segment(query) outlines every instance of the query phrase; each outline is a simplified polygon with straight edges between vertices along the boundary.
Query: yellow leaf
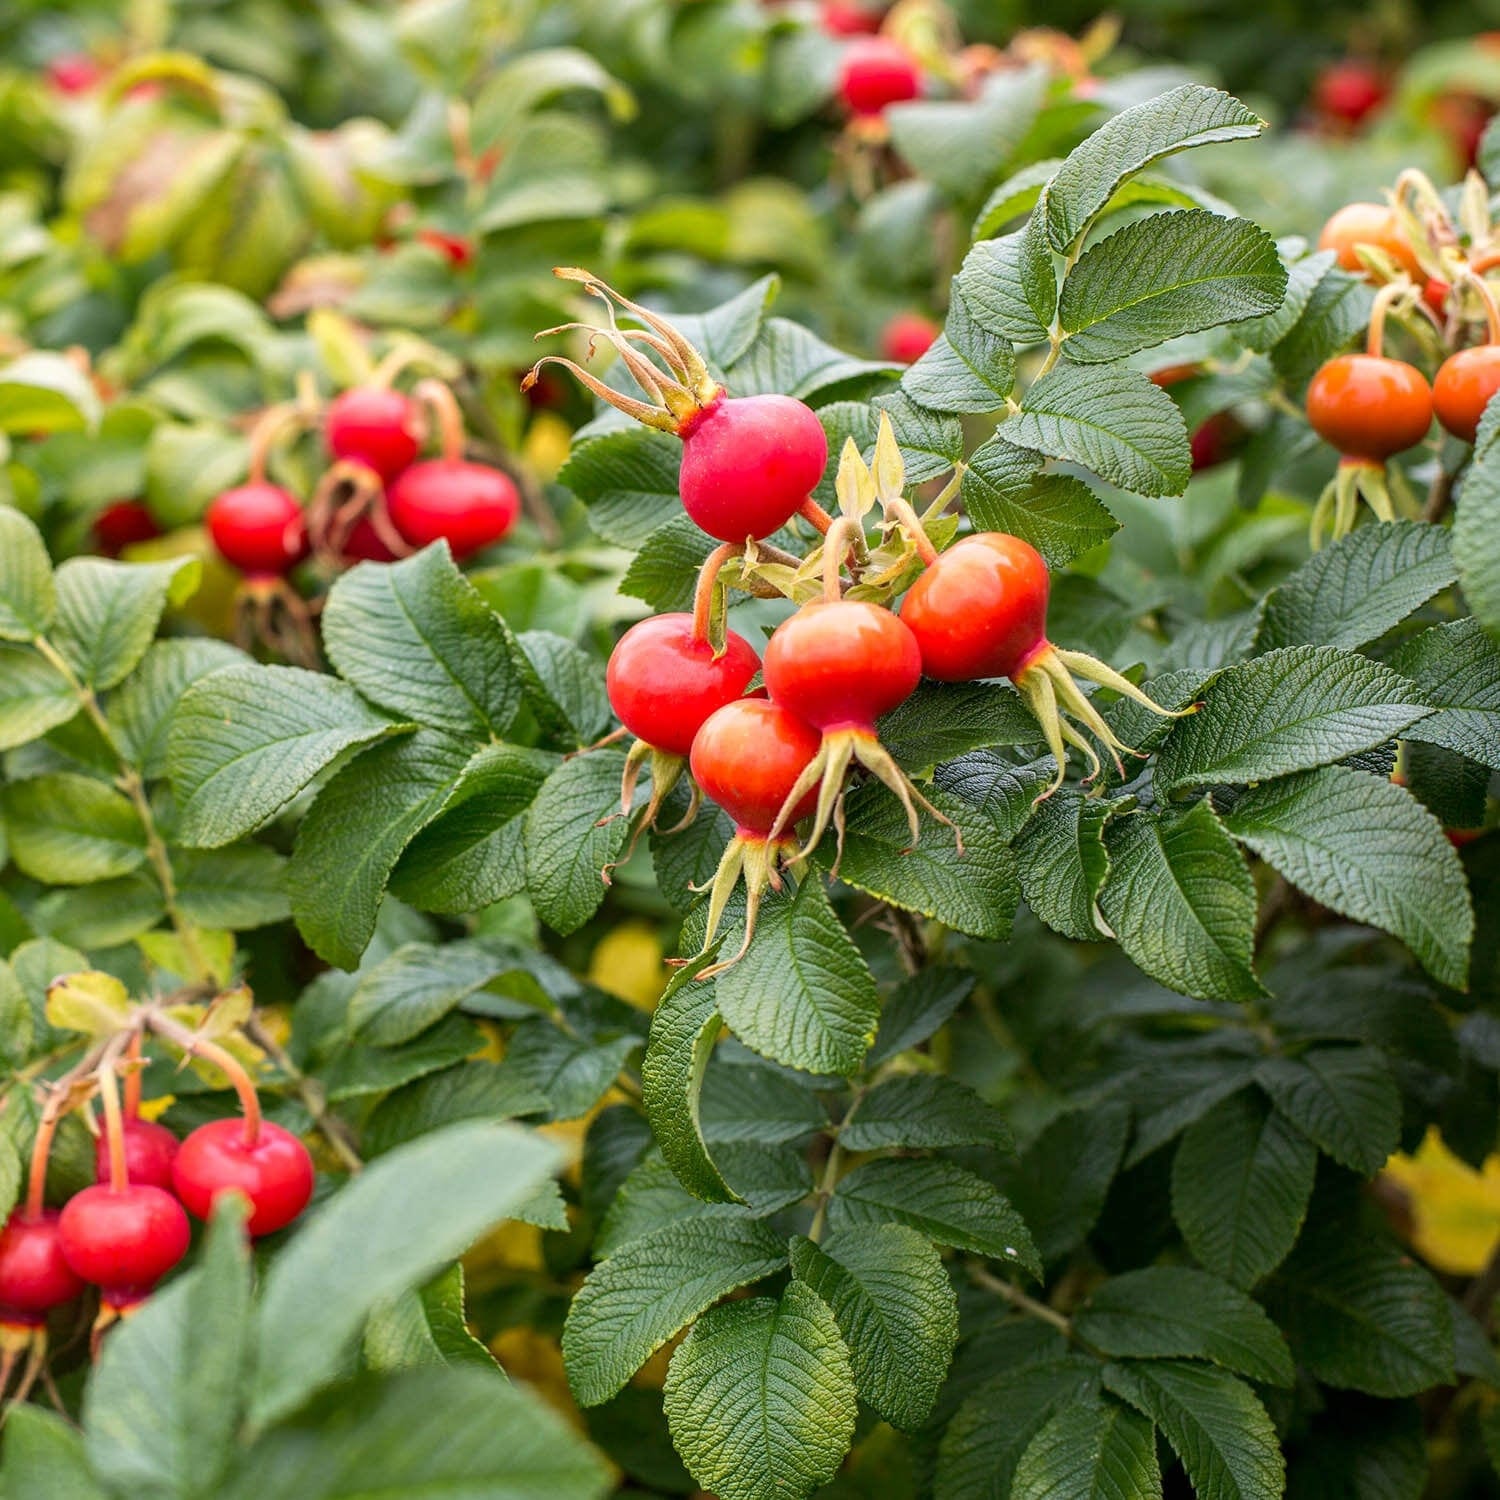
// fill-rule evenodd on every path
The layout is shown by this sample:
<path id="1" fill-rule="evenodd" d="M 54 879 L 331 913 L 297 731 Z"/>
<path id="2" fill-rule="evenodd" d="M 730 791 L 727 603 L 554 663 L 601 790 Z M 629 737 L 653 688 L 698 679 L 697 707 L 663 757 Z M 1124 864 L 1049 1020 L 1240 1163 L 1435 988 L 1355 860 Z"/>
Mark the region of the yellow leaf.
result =
<path id="1" fill-rule="evenodd" d="M 99 971 L 85 971 L 59 977 L 47 989 L 45 1015 L 48 1022 L 59 1029 L 81 1032 L 89 1036 L 102 1037 L 118 1032 L 129 1015 L 130 999 L 126 987 L 115 977 Z"/>
<path id="2" fill-rule="evenodd" d="M 656 926 L 642 920 L 625 921 L 609 931 L 599 942 L 592 953 L 587 976 L 592 983 L 645 1011 L 653 1011 L 669 977 L 665 964 L 662 944 Z"/>
<path id="3" fill-rule="evenodd" d="M 1500 1155 L 1490 1155 L 1477 1171 L 1451 1153 L 1436 1127 L 1430 1127 L 1415 1155 L 1396 1154 L 1387 1163 L 1382 1175 L 1402 1190 L 1410 1205 L 1413 1223 L 1411 1239 L 1414 1248 L 1434 1268 L 1453 1275 L 1475 1275 L 1486 1265 L 1500 1240 Z"/>

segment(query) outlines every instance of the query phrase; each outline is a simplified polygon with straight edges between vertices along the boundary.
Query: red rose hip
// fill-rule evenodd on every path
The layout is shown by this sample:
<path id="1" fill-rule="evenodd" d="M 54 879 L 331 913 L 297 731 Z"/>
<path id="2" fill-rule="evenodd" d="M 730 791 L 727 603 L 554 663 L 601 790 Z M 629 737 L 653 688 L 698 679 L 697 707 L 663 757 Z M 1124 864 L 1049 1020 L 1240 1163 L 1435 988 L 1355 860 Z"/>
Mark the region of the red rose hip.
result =
<path id="1" fill-rule="evenodd" d="M 266 482 L 253 482 L 221 493 L 210 505 L 206 517 L 208 531 L 216 549 L 230 564 L 250 576 L 280 576 L 299 560 L 306 551 L 307 539 L 303 512 L 294 497 L 282 487 Z"/>
<path id="2" fill-rule="evenodd" d="M 520 495 L 510 478 L 499 470 L 458 459 L 443 458 L 414 464 L 396 477 L 387 490 L 387 508 L 392 523 L 405 541 L 419 549 L 439 539 L 447 541 L 455 559 L 464 559 L 503 537 L 515 523 L 520 510 Z"/>
<path id="3" fill-rule="evenodd" d="M 128 1181 L 132 1184 L 154 1186 L 170 1191 L 172 1187 L 172 1165 L 179 1147 L 179 1140 L 167 1126 L 137 1118 L 123 1121 L 122 1131 Z M 110 1178 L 110 1156 L 107 1136 L 101 1135 L 95 1142 L 95 1176 L 98 1183 L 107 1183 Z"/>
<path id="4" fill-rule="evenodd" d="M 182 1205 L 166 1190 L 146 1185 L 130 1185 L 117 1189 L 104 1184 L 81 1189 L 63 1208 L 59 1222 L 60 1245 L 68 1265 L 78 1277 L 115 1295 L 114 1302 L 142 1297 L 183 1258 L 190 1244 L 190 1227 Z"/>
<path id="5" fill-rule="evenodd" d="M 421 448 L 422 430 L 418 406 L 404 394 L 384 387 L 360 387 L 345 392 L 330 402 L 325 419 L 325 441 L 335 458 L 359 460 L 375 471 L 384 480 L 389 481 L 415 460 Z"/>
<path id="6" fill-rule="evenodd" d="M 28 1320 L 37 1318 L 80 1295 L 85 1283 L 70 1267 L 63 1253 L 59 1229 L 59 1213 L 48 1209 L 33 1217 L 23 1208 L 16 1209 L 0 1232 L 0 1320 Z"/>
<path id="7" fill-rule="evenodd" d="M 227 1191 L 241 1191 L 252 1206 L 246 1229 L 253 1238 L 269 1234 L 296 1220 L 312 1197 L 315 1175 L 310 1155 L 298 1136 L 262 1119 L 253 1142 L 247 1141 L 246 1122 L 238 1117 L 214 1121 L 197 1128 L 182 1141 L 173 1166 L 174 1187 L 184 1206 L 199 1220 L 208 1220 L 218 1195 Z"/>

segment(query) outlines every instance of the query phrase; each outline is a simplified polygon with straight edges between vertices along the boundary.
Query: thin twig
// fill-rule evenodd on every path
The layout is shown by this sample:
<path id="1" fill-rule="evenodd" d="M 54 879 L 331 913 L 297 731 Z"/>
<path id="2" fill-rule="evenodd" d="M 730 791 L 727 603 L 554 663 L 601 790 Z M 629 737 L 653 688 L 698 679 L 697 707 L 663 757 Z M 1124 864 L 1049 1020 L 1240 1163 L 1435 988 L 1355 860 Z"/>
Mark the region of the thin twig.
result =
<path id="1" fill-rule="evenodd" d="M 365 1164 L 354 1145 L 352 1136 L 344 1122 L 329 1111 L 323 1089 L 317 1081 L 304 1074 L 285 1050 L 266 1029 L 259 1019 L 252 1015 L 244 1024 L 243 1029 L 252 1042 L 268 1055 L 292 1085 L 293 1090 L 312 1118 L 315 1127 L 350 1172 L 359 1173 Z"/>
<path id="2" fill-rule="evenodd" d="M 972 1280 L 978 1285 L 1000 1296 L 1019 1311 L 1049 1324 L 1071 1341 L 1074 1337 L 1072 1321 L 1063 1314 L 1026 1294 L 1013 1284 L 992 1274 L 982 1266 L 970 1265 L 969 1272 Z"/>

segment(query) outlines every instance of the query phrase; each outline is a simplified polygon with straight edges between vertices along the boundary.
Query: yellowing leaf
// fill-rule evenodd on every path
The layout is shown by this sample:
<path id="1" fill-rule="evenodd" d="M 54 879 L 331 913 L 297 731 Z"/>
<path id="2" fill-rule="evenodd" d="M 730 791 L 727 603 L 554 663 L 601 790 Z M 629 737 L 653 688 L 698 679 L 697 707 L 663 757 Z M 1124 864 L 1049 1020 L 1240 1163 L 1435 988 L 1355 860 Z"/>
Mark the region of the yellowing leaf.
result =
<path id="1" fill-rule="evenodd" d="M 1486 1265 L 1500 1240 L 1500 1155 L 1490 1155 L 1478 1171 L 1452 1154 L 1435 1126 L 1429 1128 L 1415 1156 L 1399 1154 L 1390 1157 L 1383 1175 L 1403 1190 L 1409 1200 L 1413 1222 L 1411 1240 L 1414 1248 L 1437 1270 L 1454 1275 L 1475 1275 Z"/>
<path id="2" fill-rule="evenodd" d="M 130 1003 L 128 990 L 117 978 L 99 971 L 86 971 L 59 977 L 47 990 L 45 1013 L 48 1022 L 58 1028 L 101 1037 L 118 1031 L 129 1013 Z"/>
<path id="3" fill-rule="evenodd" d="M 665 965 L 662 945 L 656 927 L 644 921 L 627 921 L 610 930 L 598 943 L 591 956 L 587 978 L 594 984 L 647 1012 L 653 1010 L 670 977 Z"/>

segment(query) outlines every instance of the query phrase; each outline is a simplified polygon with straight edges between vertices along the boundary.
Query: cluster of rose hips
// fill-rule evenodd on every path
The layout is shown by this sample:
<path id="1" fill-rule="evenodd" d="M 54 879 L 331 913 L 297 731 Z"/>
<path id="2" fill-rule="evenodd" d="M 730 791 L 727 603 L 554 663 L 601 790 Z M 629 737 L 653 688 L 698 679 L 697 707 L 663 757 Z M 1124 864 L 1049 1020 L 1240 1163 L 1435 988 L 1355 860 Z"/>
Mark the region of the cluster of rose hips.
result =
<path id="1" fill-rule="evenodd" d="M 79 1066 L 49 1087 L 34 1144 L 26 1196 L 0 1230 L 0 1393 L 6 1389 L 22 1354 L 29 1356 L 15 1398 L 21 1400 L 44 1369 L 47 1315 L 79 1298 L 89 1285 L 100 1293 L 96 1333 L 140 1304 L 185 1255 L 190 1243 L 189 1215 L 206 1222 L 222 1194 L 239 1193 L 247 1203 L 246 1232 L 255 1239 L 284 1228 L 301 1214 L 314 1192 L 314 1167 L 299 1137 L 262 1117 L 256 1090 L 245 1068 L 227 1050 L 181 1026 L 165 1013 L 149 1008 L 139 1011 L 140 1025 L 157 1030 L 186 1053 L 201 1057 L 228 1075 L 239 1096 L 242 1114 L 200 1125 L 180 1140 L 165 1125 L 140 1117 L 141 1032 L 132 1029 L 94 1047 Z M 47 1166 L 55 1129 L 69 1109 L 90 1113 L 96 1095 L 103 1105 L 104 1123 L 96 1141 L 95 1184 L 76 1192 L 59 1211 L 45 1206 Z"/>
<path id="2" fill-rule="evenodd" d="M 389 561 L 443 538 L 458 559 L 469 556 L 505 536 L 519 515 L 520 498 L 514 482 L 499 470 L 463 459 L 463 422 L 449 389 L 438 381 L 419 381 L 415 397 L 378 382 L 344 392 L 330 401 L 322 421 L 323 438 L 333 462 L 308 513 L 289 491 L 265 478 L 266 447 L 278 432 L 301 415 L 296 408 L 275 410 L 262 429 L 247 483 L 218 495 L 205 518 L 213 543 L 223 558 L 253 580 L 282 576 L 313 547 L 343 559 Z M 441 437 L 441 456 L 422 459 L 428 428 L 424 407 L 435 413 Z"/>
<path id="3" fill-rule="evenodd" d="M 607 666 L 607 689 L 616 716 L 636 741 L 626 758 L 621 811 L 631 813 L 637 778 L 649 763 L 653 790 L 637 831 L 653 825 L 667 792 L 690 769 L 694 812 L 700 791 L 730 815 L 736 830 L 711 884 L 705 954 L 740 878 L 747 890 L 744 954 L 765 889 L 780 887 L 783 866 L 796 875 L 832 823 L 842 840 L 845 781 L 857 766 L 887 785 L 906 810 L 913 844 L 919 838 L 918 806 L 948 825 L 880 743 L 876 722 L 910 697 L 923 675 L 943 682 L 1009 677 L 1034 715 L 1058 765 L 1053 789 L 1063 781 L 1067 745 L 1083 751 L 1094 775 L 1101 769 L 1096 752 L 1067 714 L 1118 756 L 1125 748 L 1074 680 L 1074 673 L 1165 713 L 1129 681 L 1092 657 L 1055 648 L 1045 634 L 1049 576 L 1044 559 L 1024 541 L 1001 532 L 976 532 L 939 554 L 905 493 L 904 465 L 889 419 L 883 414 L 871 464 L 850 440 L 841 455 L 836 484 L 841 514 L 831 517 L 813 497 L 828 462 L 827 437 L 817 414 L 799 400 L 778 393 L 733 397 L 712 376 L 703 357 L 670 322 L 618 294 L 587 272 L 569 268 L 557 272 L 605 302 L 609 326 L 574 325 L 613 347 L 643 394 L 623 394 L 570 360 L 554 357 L 599 397 L 642 423 L 682 439 L 679 494 L 690 520 L 720 543 L 699 572 L 693 613 L 664 614 L 641 622 L 622 635 Z M 724 591 L 732 572 L 738 589 L 801 603 L 770 637 L 762 663 L 748 641 L 724 625 Z M 820 537 L 806 559 L 784 551 L 769 540 L 798 517 Z M 862 518 L 879 505 L 882 534 L 872 542 Z M 934 518 L 956 493 L 951 484 L 927 511 Z M 616 306 L 644 326 L 621 328 Z M 749 690 L 759 670 L 764 693 Z M 801 841 L 792 828 L 810 819 Z"/>
<path id="4" fill-rule="evenodd" d="M 1388 460 L 1424 440 L 1435 416 L 1444 429 L 1465 443 L 1474 442 L 1485 407 L 1500 388 L 1500 307 L 1484 273 L 1500 264 L 1500 249 L 1470 233 L 1467 247 L 1441 196 L 1419 172 L 1407 172 L 1398 182 L 1389 205 L 1355 202 L 1338 211 L 1323 229 L 1318 246 L 1335 252 L 1342 268 L 1378 282 L 1364 353 L 1338 355 L 1316 372 L 1306 395 L 1309 424 L 1341 454 L 1338 471 L 1315 509 L 1313 527 L 1315 544 L 1327 526 L 1336 538 L 1353 528 L 1361 498 L 1380 520 L 1394 520 L 1399 508 L 1414 516 L 1421 512 L 1397 470 L 1387 471 Z M 1384 354 L 1384 331 L 1392 315 L 1424 323 L 1451 348 L 1466 336 L 1471 306 L 1484 317 L 1485 341 L 1447 354 L 1431 383 L 1416 365 Z"/>

